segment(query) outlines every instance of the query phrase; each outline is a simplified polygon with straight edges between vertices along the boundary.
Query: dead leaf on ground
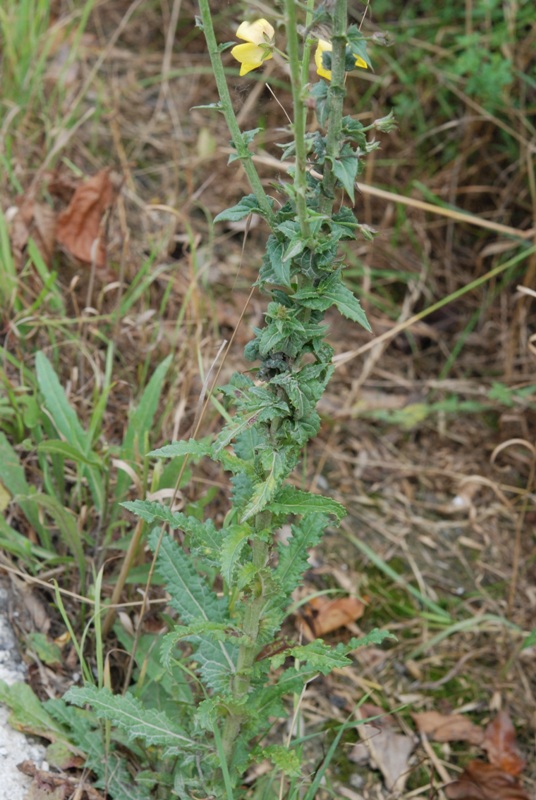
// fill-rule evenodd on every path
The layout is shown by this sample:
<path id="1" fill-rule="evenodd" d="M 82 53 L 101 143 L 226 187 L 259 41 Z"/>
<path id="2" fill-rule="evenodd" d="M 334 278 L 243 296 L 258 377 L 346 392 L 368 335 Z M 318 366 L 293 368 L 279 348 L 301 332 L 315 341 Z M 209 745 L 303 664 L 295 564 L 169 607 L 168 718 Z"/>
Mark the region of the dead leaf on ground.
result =
<path id="1" fill-rule="evenodd" d="M 95 789 L 88 783 L 77 777 L 64 774 L 58 774 L 38 769 L 33 762 L 26 760 L 17 765 L 18 770 L 33 779 L 24 800 L 71 800 L 75 797 L 81 800 L 103 800 L 102 794 Z"/>
<path id="2" fill-rule="evenodd" d="M 302 611 L 302 616 L 297 619 L 297 628 L 304 637 L 309 640 L 323 636 L 346 625 L 353 623 L 363 615 L 365 607 L 362 601 L 354 597 L 346 597 L 330 600 L 322 596 L 318 596 L 311 599 L 304 607 Z"/>
<path id="3" fill-rule="evenodd" d="M 515 742 L 515 728 L 506 710 L 501 710 L 497 715 L 488 725 L 485 731 L 482 747 L 486 750 L 490 763 L 511 775 L 516 776 L 520 774 L 525 766 L 525 762 L 520 753 Z"/>
<path id="4" fill-rule="evenodd" d="M 391 716 L 372 704 L 363 703 L 355 714 L 361 719 L 378 716 L 374 721 L 361 724 L 356 729 L 364 743 L 355 745 L 348 758 L 358 763 L 363 763 L 363 746 L 367 749 L 370 761 L 382 774 L 386 786 L 389 791 L 400 793 L 404 790 L 405 785 L 410 773 L 409 758 L 415 746 L 413 738 L 394 731 Z"/>
<path id="5" fill-rule="evenodd" d="M 63 246 L 73 257 L 87 264 L 94 264 L 98 268 L 104 268 L 106 264 L 105 232 L 102 224 L 105 213 L 114 204 L 119 188 L 119 182 L 111 178 L 110 169 L 103 169 L 77 187 L 68 207 L 59 215 L 56 236 L 57 242 Z"/>
<path id="6" fill-rule="evenodd" d="M 468 763 L 464 771 L 458 780 L 444 787 L 444 791 L 448 800 L 530 800 L 528 793 L 522 788 L 517 778 L 494 765 L 475 760 Z"/>
<path id="7" fill-rule="evenodd" d="M 420 733 L 424 733 L 435 741 L 440 742 L 465 741 L 475 745 L 482 745 L 484 738 L 484 730 L 470 721 L 466 716 L 459 714 L 444 715 L 434 711 L 429 711 L 411 714 Z"/>
<path id="8" fill-rule="evenodd" d="M 20 268 L 26 259 L 28 241 L 32 238 L 45 264 L 50 267 L 56 239 L 56 214 L 50 206 L 36 201 L 30 196 L 19 198 L 18 205 L 9 209 L 6 215 L 8 219 L 12 251 L 16 266 Z"/>

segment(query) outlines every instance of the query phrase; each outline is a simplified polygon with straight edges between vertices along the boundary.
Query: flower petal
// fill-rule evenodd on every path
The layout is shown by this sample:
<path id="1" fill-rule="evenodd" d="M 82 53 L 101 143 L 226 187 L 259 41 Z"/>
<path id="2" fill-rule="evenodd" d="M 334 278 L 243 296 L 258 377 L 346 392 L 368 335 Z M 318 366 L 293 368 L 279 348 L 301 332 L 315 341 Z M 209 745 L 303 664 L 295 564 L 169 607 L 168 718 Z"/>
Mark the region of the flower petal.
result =
<path id="1" fill-rule="evenodd" d="M 256 45 L 265 44 L 269 44 L 273 42 L 275 35 L 274 27 L 263 17 L 251 23 L 246 21 L 242 22 L 236 32 L 237 37 L 245 41 Z"/>
<path id="2" fill-rule="evenodd" d="M 240 73 L 240 77 L 255 69 L 261 66 L 265 60 L 272 58 L 272 54 L 264 48 L 252 43 L 237 45 L 231 49 L 231 55 L 241 64 Z"/>
<path id="3" fill-rule="evenodd" d="M 315 53 L 315 63 L 317 67 L 317 74 L 326 79 L 327 80 L 331 80 L 331 71 L 327 69 L 323 66 L 323 52 L 332 52 L 332 44 L 320 38 Z"/>
<path id="4" fill-rule="evenodd" d="M 315 52 L 315 61 L 317 68 L 317 72 L 319 75 L 327 80 L 331 80 L 331 70 L 326 69 L 323 65 L 323 52 L 332 52 L 332 44 L 326 40 L 319 39 L 316 51 Z M 353 54 L 355 61 L 355 66 L 367 69 L 368 65 L 361 57 L 354 53 Z"/>

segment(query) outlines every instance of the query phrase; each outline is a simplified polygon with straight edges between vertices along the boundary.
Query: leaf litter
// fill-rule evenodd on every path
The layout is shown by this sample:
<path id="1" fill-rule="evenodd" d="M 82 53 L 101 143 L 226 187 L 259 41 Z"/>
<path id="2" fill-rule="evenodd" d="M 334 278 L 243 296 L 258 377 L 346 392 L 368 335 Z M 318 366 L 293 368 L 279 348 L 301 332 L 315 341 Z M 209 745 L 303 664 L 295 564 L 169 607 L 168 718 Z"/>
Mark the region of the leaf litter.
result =
<path id="1" fill-rule="evenodd" d="M 368 762 L 382 774 L 386 788 L 391 792 L 402 793 L 410 773 L 409 759 L 416 745 L 415 737 L 395 732 L 393 724 L 393 717 L 385 713 L 383 709 L 370 703 L 363 703 L 356 711 L 356 716 L 362 720 L 372 717 L 377 717 L 373 721 L 363 722 L 357 729 L 362 741 L 354 746 L 348 760 L 363 764 Z"/>
<path id="2" fill-rule="evenodd" d="M 487 752 L 489 764 L 482 760 L 470 760 L 459 778 L 443 787 L 448 800 L 531 800 L 528 794 L 523 788 L 517 778 L 525 767 L 525 762 L 515 742 L 515 729 L 508 713 L 503 708 L 484 729 L 474 724 L 461 714 L 442 715 L 434 711 L 411 714 L 419 731 L 437 742 L 465 741 L 479 746 Z"/>
<path id="3" fill-rule="evenodd" d="M 92 264 L 101 269 L 106 266 L 106 237 L 103 223 L 106 213 L 114 203 L 121 183 L 112 179 L 111 171 L 107 168 L 102 170 L 79 185 L 76 189 L 69 205 L 58 217 L 56 240 L 62 246 L 74 257 L 83 263 Z"/>
<path id="4" fill-rule="evenodd" d="M 58 214 L 50 204 L 35 200 L 36 188 L 32 188 L 27 194 L 20 197 L 15 205 L 8 209 L 6 216 L 9 223 L 11 247 L 16 266 L 20 270 L 26 258 L 29 239 L 33 240 L 46 266 L 50 268 L 55 250 L 59 246 L 71 257 L 86 265 L 94 265 L 98 269 L 106 268 L 107 261 L 106 221 L 108 213 L 116 201 L 122 182 L 120 176 L 106 168 L 81 182 L 74 183 L 54 176 L 44 188 L 61 199 L 71 196 L 66 208 Z"/>

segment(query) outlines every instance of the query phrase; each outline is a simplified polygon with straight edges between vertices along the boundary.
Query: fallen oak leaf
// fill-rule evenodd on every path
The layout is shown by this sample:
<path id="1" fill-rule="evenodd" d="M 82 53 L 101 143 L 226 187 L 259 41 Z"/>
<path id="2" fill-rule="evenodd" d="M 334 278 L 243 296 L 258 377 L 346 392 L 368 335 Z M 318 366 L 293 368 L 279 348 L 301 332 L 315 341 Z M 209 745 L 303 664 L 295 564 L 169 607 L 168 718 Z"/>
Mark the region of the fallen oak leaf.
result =
<path id="1" fill-rule="evenodd" d="M 501 709 L 494 719 L 489 723 L 485 731 L 482 746 L 487 752 L 489 762 L 510 775 L 516 776 L 520 774 L 525 766 L 525 762 L 520 753 L 515 742 L 515 729 L 507 711 Z"/>
<path id="2" fill-rule="evenodd" d="M 458 780 L 444 787 L 444 792 L 448 800 L 530 800 L 529 796 L 521 786 L 517 778 L 505 772 L 496 766 L 482 761 L 473 760 L 467 764 L 464 771 Z"/>
<path id="3" fill-rule="evenodd" d="M 63 246 L 70 254 L 80 261 L 89 264 L 94 264 L 98 268 L 104 268 L 106 264 L 106 255 L 105 238 L 101 223 L 106 212 L 115 202 L 119 188 L 118 181 L 112 181 L 109 169 L 103 169 L 77 187 L 67 208 L 59 215 L 56 234 L 57 242 Z"/>
<path id="4" fill-rule="evenodd" d="M 482 745 L 485 736 L 483 728 L 472 723 L 465 715 L 457 714 L 444 715 L 434 711 L 429 711 L 411 714 L 420 733 L 424 733 L 433 740 L 439 742 L 465 741 L 475 745 Z"/>
<path id="5" fill-rule="evenodd" d="M 369 722 L 364 722 L 356 727 L 363 743 L 358 743 L 350 754 L 349 759 L 358 763 L 363 763 L 363 745 L 367 748 L 371 762 L 382 774 L 385 785 L 389 792 L 402 793 L 410 773 L 409 762 L 410 755 L 415 747 L 415 741 L 411 737 L 394 732 L 392 717 L 377 706 L 364 702 L 356 711 L 356 716 L 360 719 L 365 719 L 371 717 L 379 717 Z"/>
<path id="6" fill-rule="evenodd" d="M 302 616 L 297 621 L 298 630 L 309 640 L 319 638 L 344 626 L 353 623 L 363 615 L 365 607 L 364 603 L 356 597 L 346 597 L 330 600 L 322 596 L 312 597 L 302 611 Z"/>
<path id="7" fill-rule="evenodd" d="M 56 215 L 53 209 L 46 204 L 35 201 L 33 197 L 28 195 L 20 199 L 18 205 L 11 208 L 6 212 L 6 218 L 9 224 L 9 231 L 12 250 L 16 265 L 20 269 L 27 256 L 27 244 L 32 238 L 46 266 L 50 267 L 56 239 Z"/>

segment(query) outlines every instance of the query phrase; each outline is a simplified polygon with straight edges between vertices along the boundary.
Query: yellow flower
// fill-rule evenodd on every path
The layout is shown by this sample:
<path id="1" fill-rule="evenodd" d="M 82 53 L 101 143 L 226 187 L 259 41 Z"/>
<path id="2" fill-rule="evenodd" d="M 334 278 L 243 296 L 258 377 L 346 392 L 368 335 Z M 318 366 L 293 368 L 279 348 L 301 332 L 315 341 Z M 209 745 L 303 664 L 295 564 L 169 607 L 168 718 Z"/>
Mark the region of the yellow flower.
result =
<path id="1" fill-rule="evenodd" d="M 240 77 L 263 65 L 264 61 L 272 58 L 272 54 L 271 50 L 274 45 L 274 41 L 275 31 L 271 24 L 266 20 L 262 18 L 250 23 L 246 22 L 242 22 L 236 32 L 236 36 L 248 43 L 237 45 L 231 49 L 231 55 L 241 64 L 240 71 Z"/>
<path id="2" fill-rule="evenodd" d="M 323 65 L 323 52 L 332 52 L 332 44 L 329 42 L 319 38 L 317 48 L 315 54 L 315 61 L 317 68 L 317 73 L 322 77 L 328 80 L 331 80 L 331 70 L 326 69 Z M 367 69 L 368 67 L 367 63 L 360 57 L 354 54 L 355 60 L 355 66 Z"/>

